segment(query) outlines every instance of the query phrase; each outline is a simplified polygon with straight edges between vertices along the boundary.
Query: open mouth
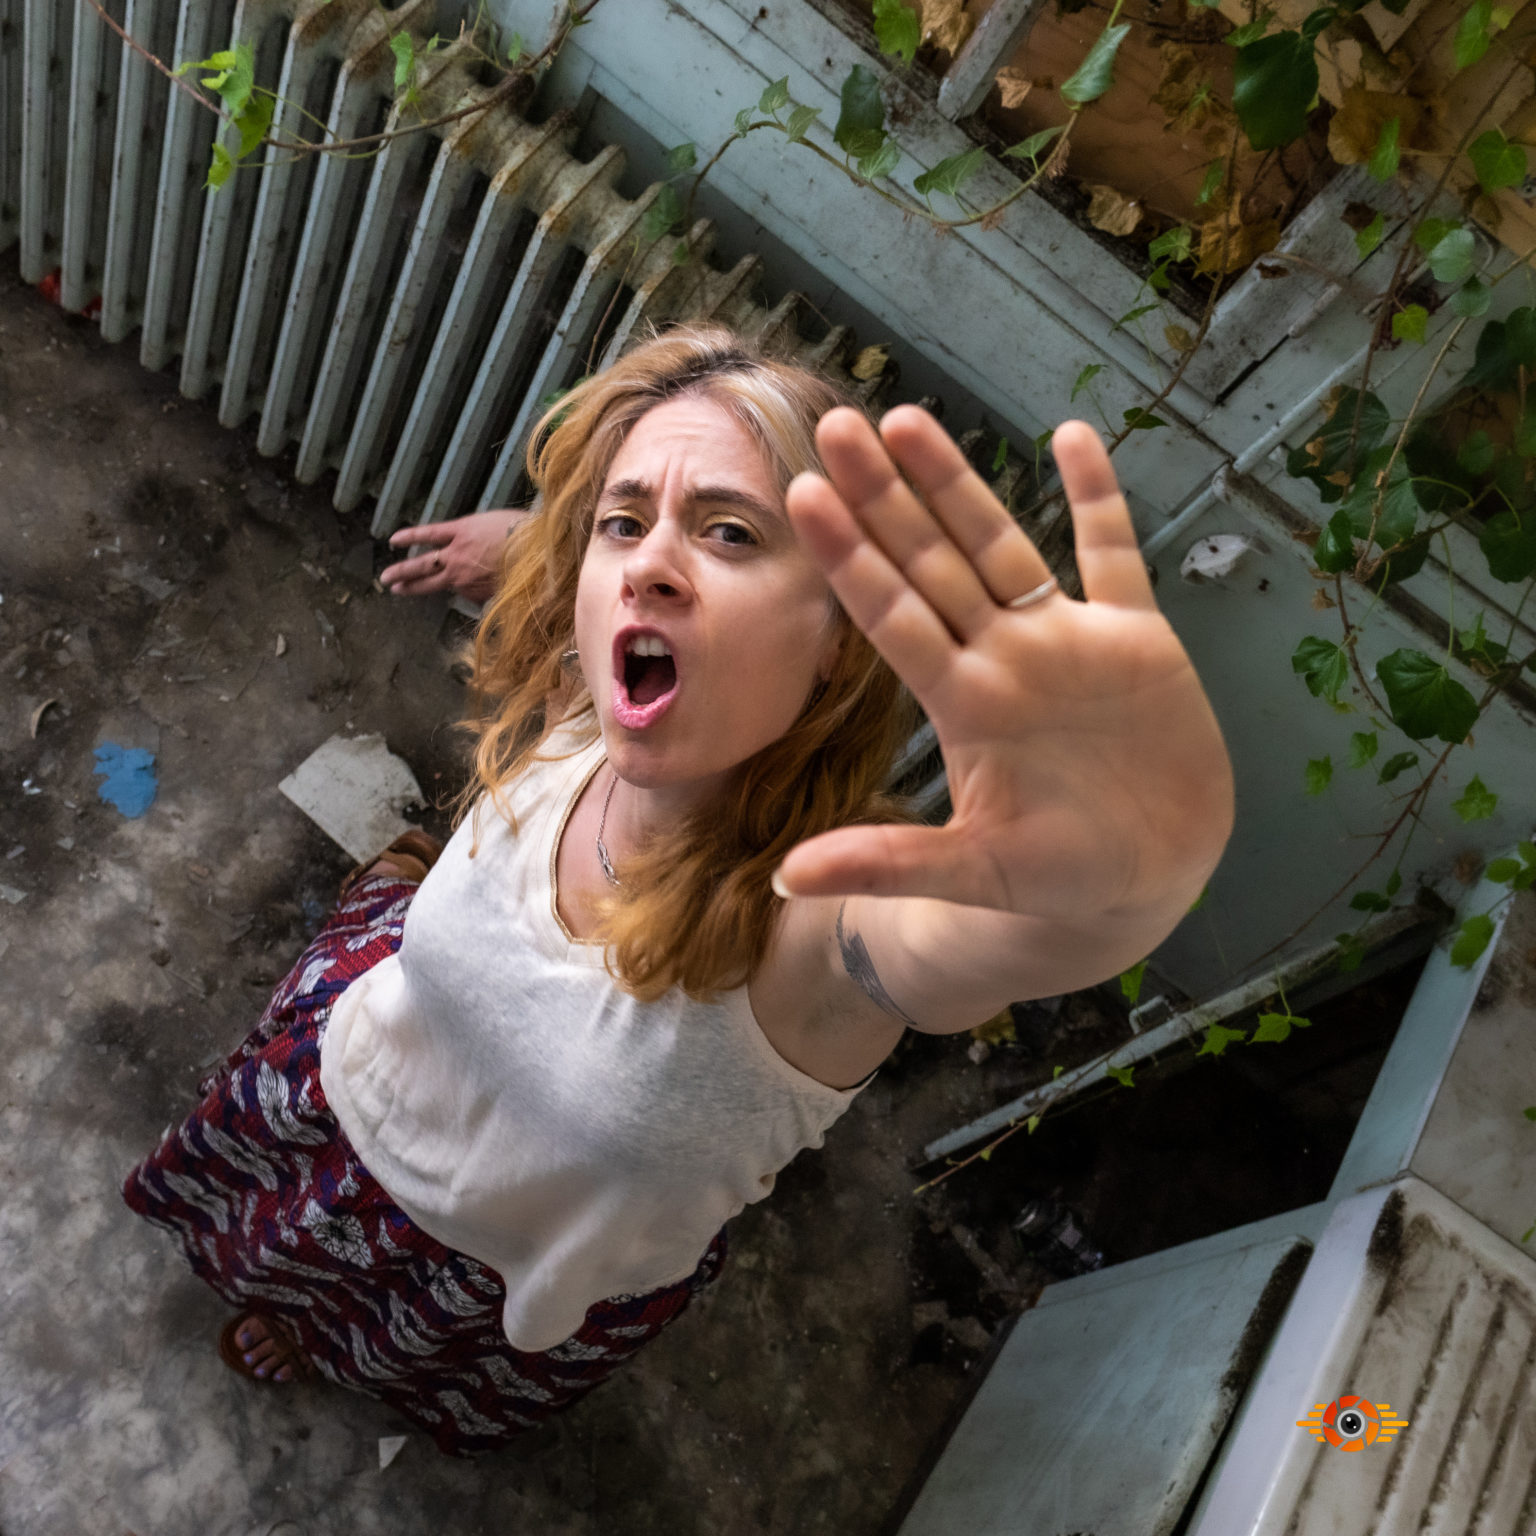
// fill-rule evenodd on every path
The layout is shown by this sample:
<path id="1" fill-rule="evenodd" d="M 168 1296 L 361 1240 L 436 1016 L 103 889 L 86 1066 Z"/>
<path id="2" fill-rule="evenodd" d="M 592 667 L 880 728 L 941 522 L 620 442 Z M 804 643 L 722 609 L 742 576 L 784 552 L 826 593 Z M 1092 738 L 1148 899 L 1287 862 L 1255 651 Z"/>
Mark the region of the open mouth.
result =
<path id="1" fill-rule="evenodd" d="M 668 711 L 676 698 L 678 678 L 676 663 L 668 643 L 659 634 L 630 632 L 622 643 L 622 651 L 616 656 L 613 689 L 614 715 L 619 724 L 629 729 L 642 729 L 652 724 Z"/>
<path id="2" fill-rule="evenodd" d="M 627 652 L 624 659 L 624 685 L 630 701 L 639 708 L 653 703 L 676 687 L 676 667 L 672 655 L 652 655 Z"/>

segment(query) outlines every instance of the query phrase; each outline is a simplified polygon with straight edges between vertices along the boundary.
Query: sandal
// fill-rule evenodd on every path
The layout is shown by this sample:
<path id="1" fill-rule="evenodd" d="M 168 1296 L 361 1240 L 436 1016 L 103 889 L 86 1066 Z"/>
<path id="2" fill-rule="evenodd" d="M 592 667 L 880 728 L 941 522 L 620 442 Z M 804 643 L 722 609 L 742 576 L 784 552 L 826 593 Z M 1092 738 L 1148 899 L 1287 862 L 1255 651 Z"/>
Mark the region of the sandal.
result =
<path id="1" fill-rule="evenodd" d="M 222 1329 L 219 1340 L 219 1354 L 224 1363 L 247 1379 L 264 1384 L 288 1385 L 312 1375 L 315 1367 L 288 1332 L 272 1316 L 248 1311 L 231 1318 Z M 277 1349 L 278 1357 L 270 1375 L 258 1375 L 254 1366 L 244 1359 L 247 1350 L 241 1348 L 237 1338 L 239 1330 L 249 1321 L 258 1316 L 268 1329 L 269 1340 Z M 288 1381 L 277 1381 L 275 1371 L 285 1366 L 290 1367 L 291 1375 Z"/>
<path id="2" fill-rule="evenodd" d="M 398 867 L 401 882 L 419 884 L 440 855 L 444 846 L 442 842 L 422 830 L 413 828 L 394 840 L 371 859 L 354 867 L 343 880 L 338 890 L 338 901 L 344 900 L 351 889 L 382 858 L 387 858 Z"/>

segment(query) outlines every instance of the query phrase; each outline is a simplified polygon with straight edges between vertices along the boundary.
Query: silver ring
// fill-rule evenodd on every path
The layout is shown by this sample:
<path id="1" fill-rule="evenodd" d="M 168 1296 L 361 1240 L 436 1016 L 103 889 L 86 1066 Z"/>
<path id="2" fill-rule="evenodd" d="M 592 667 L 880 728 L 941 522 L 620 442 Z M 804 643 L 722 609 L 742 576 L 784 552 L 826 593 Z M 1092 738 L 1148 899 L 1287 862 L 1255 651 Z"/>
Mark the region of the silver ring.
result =
<path id="1" fill-rule="evenodd" d="M 1057 590 L 1059 585 L 1057 578 L 1053 574 L 1037 587 L 1004 604 L 1007 608 L 1017 610 L 1027 608 L 1044 600 Z"/>
<path id="2" fill-rule="evenodd" d="M 442 571 L 444 567 L 444 563 L 441 554 L 434 556 L 434 570 L 438 572 Z"/>

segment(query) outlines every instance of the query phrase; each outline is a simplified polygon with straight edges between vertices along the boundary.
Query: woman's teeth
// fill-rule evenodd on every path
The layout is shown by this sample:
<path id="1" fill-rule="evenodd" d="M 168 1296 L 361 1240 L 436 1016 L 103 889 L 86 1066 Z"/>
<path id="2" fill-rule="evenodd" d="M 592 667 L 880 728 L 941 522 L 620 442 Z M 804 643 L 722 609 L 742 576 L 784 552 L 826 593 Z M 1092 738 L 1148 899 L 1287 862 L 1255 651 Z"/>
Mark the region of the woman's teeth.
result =
<path id="1" fill-rule="evenodd" d="M 626 653 L 641 656 L 671 656 L 670 647 L 658 636 L 636 636 L 626 644 Z"/>

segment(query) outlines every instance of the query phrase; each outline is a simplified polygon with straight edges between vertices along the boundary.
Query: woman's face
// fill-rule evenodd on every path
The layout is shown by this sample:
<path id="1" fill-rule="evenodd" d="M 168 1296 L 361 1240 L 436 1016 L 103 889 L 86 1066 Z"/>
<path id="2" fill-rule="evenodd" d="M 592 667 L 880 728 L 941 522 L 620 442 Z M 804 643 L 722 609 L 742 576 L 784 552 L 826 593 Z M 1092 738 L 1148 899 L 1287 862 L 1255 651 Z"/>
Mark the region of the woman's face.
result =
<path id="1" fill-rule="evenodd" d="M 576 636 L 583 672 L 592 693 L 610 762 L 624 780 L 640 787 L 679 789 L 702 796 L 717 788 L 728 771 L 783 735 L 796 720 L 818 680 L 829 673 L 836 653 L 826 580 L 792 532 L 775 479 L 752 437 L 725 408 L 704 397 L 685 397 L 653 407 L 633 427 L 606 476 L 579 579 L 576 603 Z"/>

